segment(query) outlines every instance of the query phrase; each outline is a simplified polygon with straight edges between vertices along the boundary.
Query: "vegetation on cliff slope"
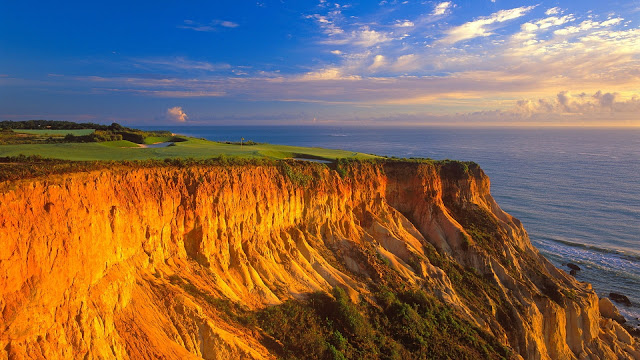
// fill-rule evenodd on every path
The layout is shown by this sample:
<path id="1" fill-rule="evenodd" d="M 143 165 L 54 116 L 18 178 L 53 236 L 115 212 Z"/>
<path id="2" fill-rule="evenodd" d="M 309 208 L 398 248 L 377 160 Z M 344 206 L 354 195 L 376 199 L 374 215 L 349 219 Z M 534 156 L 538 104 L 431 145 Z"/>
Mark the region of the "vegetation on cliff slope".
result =
<path id="1" fill-rule="evenodd" d="M 322 292 L 314 293 L 305 300 L 289 300 L 281 305 L 269 307 L 252 316 L 263 331 L 276 340 L 272 347 L 283 359 L 387 359 L 391 360 L 412 359 L 503 359 L 511 357 L 511 350 L 503 346 L 492 336 L 475 327 L 455 314 L 453 310 L 419 288 L 398 293 L 388 289 L 381 289 L 375 295 L 375 302 L 362 301 L 354 305 L 341 288 L 334 288 L 331 295 Z"/>
<path id="2" fill-rule="evenodd" d="M 247 328 L 250 332 L 259 333 L 263 345 L 280 358 L 290 360 L 301 359 L 324 360 L 361 359 L 386 359 L 390 360 L 419 359 L 512 359 L 513 351 L 499 342 L 495 337 L 463 319 L 451 308 L 419 287 L 409 287 L 396 282 L 392 288 L 382 285 L 378 286 L 370 299 L 361 298 L 359 303 L 353 303 L 342 288 L 334 287 L 331 293 L 321 292 L 310 293 L 305 299 L 294 299 L 256 311 L 249 311 L 241 304 L 216 297 L 177 275 L 172 275 L 169 280 L 189 293 L 197 303 L 215 308 L 225 320 L 240 328 Z"/>

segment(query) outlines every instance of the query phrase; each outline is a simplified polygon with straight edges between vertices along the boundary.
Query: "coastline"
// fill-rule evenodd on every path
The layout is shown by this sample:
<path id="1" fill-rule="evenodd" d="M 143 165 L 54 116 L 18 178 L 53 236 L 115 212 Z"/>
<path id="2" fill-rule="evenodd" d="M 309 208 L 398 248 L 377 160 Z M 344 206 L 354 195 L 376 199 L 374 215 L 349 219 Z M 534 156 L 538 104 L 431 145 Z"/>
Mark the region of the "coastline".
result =
<path id="1" fill-rule="evenodd" d="M 280 126 L 275 129 L 257 126 L 197 126 L 197 136 L 220 141 L 243 137 L 261 142 L 275 142 L 292 145 L 340 148 L 389 156 L 471 160 L 479 163 L 491 178 L 493 195 L 503 208 L 521 220 L 525 225 L 533 243 L 558 268 L 568 270 L 566 263 L 575 262 L 583 268 L 576 279 L 592 283 L 602 298 L 612 291 L 631 297 L 632 307 L 619 306 L 630 324 L 640 326 L 640 259 L 639 243 L 633 225 L 640 216 L 640 186 L 635 180 L 635 173 L 640 172 L 640 129 L 592 128 L 531 128 L 515 129 L 440 127 L 423 127 L 404 129 L 321 126 L 292 127 Z M 612 147 L 598 139 L 614 139 L 622 146 Z M 176 127 L 174 131 L 194 135 L 188 131 L 192 127 Z"/>

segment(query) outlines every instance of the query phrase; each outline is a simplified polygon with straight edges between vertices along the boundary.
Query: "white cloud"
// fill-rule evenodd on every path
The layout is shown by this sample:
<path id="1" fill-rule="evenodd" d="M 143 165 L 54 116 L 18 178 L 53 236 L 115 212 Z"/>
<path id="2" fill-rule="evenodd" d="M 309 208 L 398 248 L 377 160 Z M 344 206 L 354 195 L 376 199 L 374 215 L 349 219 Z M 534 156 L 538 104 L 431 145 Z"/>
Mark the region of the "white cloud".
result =
<path id="1" fill-rule="evenodd" d="M 306 18 L 312 18 L 316 20 L 319 25 L 322 29 L 323 33 L 331 37 L 343 34 L 344 30 L 335 23 L 336 22 L 335 18 L 339 18 L 342 12 L 339 11 L 331 11 L 328 16 L 317 14 L 307 16 Z"/>
<path id="2" fill-rule="evenodd" d="M 436 16 L 440 15 L 444 15 L 451 6 L 452 4 L 452 2 L 448 1 L 446 2 L 442 2 L 437 4 L 434 8 L 432 15 Z"/>
<path id="3" fill-rule="evenodd" d="M 331 53 L 335 55 L 341 55 L 342 53 L 342 51 L 338 50 L 332 50 Z"/>
<path id="4" fill-rule="evenodd" d="M 538 25 L 535 24 L 530 22 L 528 22 L 521 25 L 521 30 L 525 32 L 533 32 L 538 30 L 539 29 Z"/>
<path id="5" fill-rule="evenodd" d="M 369 66 L 369 70 L 373 72 L 374 72 L 387 65 L 387 63 L 386 58 L 382 55 L 376 55 L 374 58 L 373 63 Z"/>
<path id="6" fill-rule="evenodd" d="M 364 26 L 360 31 L 355 33 L 353 44 L 365 47 L 370 47 L 376 45 L 380 43 L 391 41 L 392 39 L 387 33 L 379 32 L 375 30 L 371 29 L 367 26 Z"/>
<path id="7" fill-rule="evenodd" d="M 158 58 L 136 59 L 136 62 L 140 65 L 158 68 L 174 70 L 193 70 L 216 71 L 232 69 L 230 65 L 225 63 L 212 63 L 204 61 L 196 61 L 187 59 L 183 57 L 176 57 L 174 58 Z"/>
<path id="8" fill-rule="evenodd" d="M 357 30 L 354 30 L 341 36 L 331 37 L 328 39 L 320 42 L 324 44 L 339 45 L 353 45 L 361 47 L 371 47 L 383 43 L 389 42 L 393 40 L 392 34 L 391 33 L 376 31 L 368 26 L 364 26 Z"/>
<path id="9" fill-rule="evenodd" d="M 398 57 L 391 67 L 392 70 L 398 73 L 408 73 L 414 71 L 420 67 L 419 58 L 416 54 L 407 54 Z"/>
<path id="10" fill-rule="evenodd" d="M 106 88 L 102 90 L 113 93 L 128 93 L 153 97 L 164 98 L 195 98 L 216 97 L 220 97 L 225 95 L 225 93 L 217 91 L 195 90 L 158 90 L 136 89 L 126 89 Z"/>
<path id="11" fill-rule="evenodd" d="M 220 24 L 221 26 L 229 28 L 235 28 L 239 26 L 239 24 L 229 21 L 221 21 Z"/>
<path id="12" fill-rule="evenodd" d="M 555 15 L 561 13 L 561 9 L 558 7 L 552 7 L 554 8 L 547 9 L 545 12 L 545 14 L 549 16 L 551 15 Z"/>
<path id="13" fill-rule="evenodd" d="M 180 122 L 185 122 L 188 118 L 187 114 L 183 111 L 182 107 L 178 106 L 174 106 L 176 107 L 169 108 L 167 111 L 167 116 L 170 120 Z"/>
<path id="14" fill-rule="evenodd" d="M 621 23 L 624 19 L 620 18 L 613 18 L 600 23 L 600 24 L 601 27 L 605 27 L 617 25 L 617 24 Z"/>
<path id="15" fill-rule="evenodd" d="M 393 26 L 396 27 L 414 27 L 415 25 L 412 21 L 406 20 L 402 21 L 398 20 Z"/>
<path id="16" fill-rule="evenodd" d="M 588 31 L 597 28 L 608 27 L 616 25 L 622 22 L 625 19 L 619 18 L 613 18 L 600 23 L 596 21 L 590 20 L 586 20 L 576 26 L 569 26 L 555 31 L 554 34 L 562 36 L 574 34 Z"/>
<path id="17" fill-rule="evenodd" d="M 549 27 L 558 26 L 565 24 L 565 23 L 573 21 L 575 18 L 571 15 L 564 15 L 566 16 L 558 17 L 550 17 L 537 21 L 536 24 L 541 30 L 549 28 Z"/>
<path id="18" fill-rule="evenodd" d="M 522 24 L 521 27 L 522 32 L 527 33 L 532 33 L 541 30 L 545 30 L 551 27 L 559 26 L 564 24 L 576 20 L 572 14 L 559 17 L 552 16 L 535 21 Z M 530 38 L 524 34 L 515 34 L 514 37 Z"/>
<path id="19" fill-rule="evenodd" d="M 188 29 L 200 32 L 213 32 L 219 30 L 220 27 L 231 28 L 235 28 L 240 25 L 232 21 L 222 20 L 213 20 L 208 23 L 201 23 L 191 20 L 184 20 L 183 24 L 176 27 L 183 29 Z"/>
<path id="20" fill-rule="evenodd" d="M 184 20 L 184 21 L 183 25 L 176 26 L 179 28 L 184 29 L 188 29 L 201 32 L 210 32 L 215 31 L 215 27 L 210 25 L 205 25 L 198 23 L 195 22 L 191 20 Z"/>
<path id="21" fill-rule="evenodd" d="M 486 17 L 482 17 L 478 19 L 447 30 L 446 35 L 441 41 L 445 43 L 452 44 L 461 41 L 479 37 L 489 36 L 493 34 L 491 25 L 504 22 L 518 18 L 524 15 L 534 8 L 536 6 L 528 6 L 505 10 L 501 10 Z"/>
<path id="22" fill-rule="evenodd" d="M 569 26 L 565 28 L 561 29 L 555 31 L 554 34 L 559 35 L 567 35 L 576 33 L 589 30 L 598 26 L 599 24 L 600 23 L 590 20 L 585 20 L 577 26 Z"/>

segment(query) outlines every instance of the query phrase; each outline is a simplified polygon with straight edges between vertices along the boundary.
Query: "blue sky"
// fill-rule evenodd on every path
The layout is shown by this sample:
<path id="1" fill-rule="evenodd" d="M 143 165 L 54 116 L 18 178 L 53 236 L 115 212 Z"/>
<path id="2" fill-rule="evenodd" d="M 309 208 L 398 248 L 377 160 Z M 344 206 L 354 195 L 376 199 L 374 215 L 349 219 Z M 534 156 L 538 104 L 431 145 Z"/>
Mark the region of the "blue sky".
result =
<path id="1" fill-rule="evenodd" d="M 443 125 L 595 125 L 640 126 L 640 3 L 636 1 L 510 1 L 504 0 L 347 2 L 266 0 L 262 1 L 119 2 L 79 2 L 5 1 L 0 4 L 0 120 L 20 120 L 36 118 L 130 124 L 238 124 Z"/>

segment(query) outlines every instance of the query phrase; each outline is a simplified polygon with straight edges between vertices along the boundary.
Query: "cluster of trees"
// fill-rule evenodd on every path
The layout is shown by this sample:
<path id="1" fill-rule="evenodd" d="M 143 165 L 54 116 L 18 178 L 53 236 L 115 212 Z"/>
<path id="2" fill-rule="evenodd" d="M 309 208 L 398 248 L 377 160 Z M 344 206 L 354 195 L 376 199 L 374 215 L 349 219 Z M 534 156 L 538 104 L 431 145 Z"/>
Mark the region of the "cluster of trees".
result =
<path id="1" fill-rule="evenodd" d="M 64 142 L 99 142 L 112 141 L 123 140 L 123 135 L 109 131 L 96 130 L 95 132 L 87 135 L 79 135 L 67 134 L 64 138 Z"/>
<path id="2" fill-rule="evenodd" d="M 224 141 L 225 144 L 242 145 L 249 146 L 253 145 L 257 145 L 262 144 L 249 139 L 248 141 L 235 142 L 233 141 Z"/>
<path id="3" fill-rule="evenodd" d="M 116 123 L 107 126 L 93 123 L 79 123 L 67 121 L 41 120 L 28 120 L 24 121 L 0 121 L 0 129 L 40 129 L 63 130 L 93 129 L 100 130 L 109 130 L 109 128 L 117 127 L 122 128 L 122 126 Z"/>
<path id="4" fill-rule="evenodd" d="M 14 129 L 58 130 L 68 130 L 95 129 L 94 133 L 87 135 L 79 135 L 67 134 L 64 138 L 64 142 L 98 142 L 122 140 L 127 140 L 136 143 L 144 143 L 146 137 L 162 137 L 167 138 L 171 137 L 171 141 L 177 142 L 186 140 L 178 137 L 173 137 L 171 131 L 145 131 L 137 129 L 125 127 L 117 123 L 113 123 L 110 125 L 103 125 L 92 123 L 78 123 L 67 121 L 39 120 L 29 120 L 25 121 L 0 121 L 0 131 L 10 132 Z M 48 139 L 52 142 L 56 139 Z"/>

